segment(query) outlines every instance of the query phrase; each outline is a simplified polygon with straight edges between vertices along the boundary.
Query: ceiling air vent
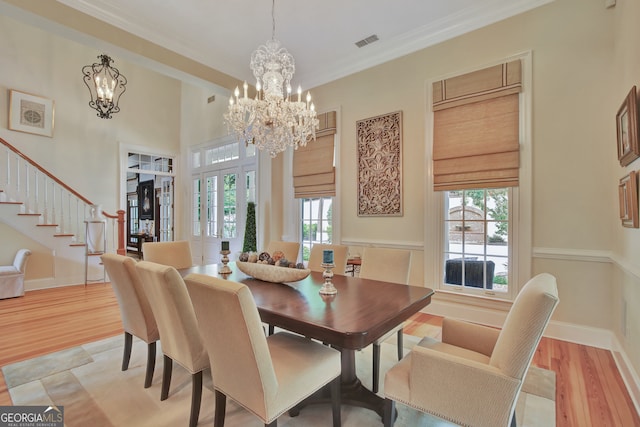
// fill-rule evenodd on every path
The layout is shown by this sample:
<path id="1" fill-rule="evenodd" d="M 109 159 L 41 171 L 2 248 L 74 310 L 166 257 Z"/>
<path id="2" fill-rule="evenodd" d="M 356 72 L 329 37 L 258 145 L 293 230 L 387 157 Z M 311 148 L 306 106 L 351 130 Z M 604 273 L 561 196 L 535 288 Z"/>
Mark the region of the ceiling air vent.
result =
<path id="1" fill-rule="evenodd" d="M 359 48 L 361 48 L 367 45 L 379 40 L 378 36 L 374 34 L 370 36 L 355 43 Z"/>

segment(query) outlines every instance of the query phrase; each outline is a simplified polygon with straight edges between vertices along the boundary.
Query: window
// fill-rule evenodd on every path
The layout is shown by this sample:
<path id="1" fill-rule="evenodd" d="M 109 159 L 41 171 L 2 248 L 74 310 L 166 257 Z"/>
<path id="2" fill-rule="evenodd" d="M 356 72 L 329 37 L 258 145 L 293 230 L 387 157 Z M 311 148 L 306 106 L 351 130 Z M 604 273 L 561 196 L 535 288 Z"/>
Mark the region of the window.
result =
<path id="1" fill-rule="evenodd" d="M 301 231 L 302 241 L 302 257 L 303 261 L 308 261 L 311 247 L 317 243 L 325 243 L 329 244 L 333 242 L 332 229 L 332 212 L 333 198 L 329 197 L 320 198 L 301 199 L 301 203 L 302 219 L 301 223 L 302 227 Z"/>
<path id="2" fill-rule="evenodd" d="M 439 227 L 443 244 L 435 250 L 440 256 L 435 269 L 440 289 L 474 295 L 489 295 L 496 298 L 511 299 L 517 294 L 518 284 L 529 271 L 530 235 L 530 151 L 521 148 L 530 145 L 530 131 L 526 125 L 530 120 L 526 88 L 530 83 L 531 67 L 530 56 L 526 54 L 486 68 L 436 81 L 432 85 L 433 136 L 432 145 L 433 191 L 440 194 L 442 205 L 442 216 L 428 226 Z"/>
<path id="3" fill-rule="evenodd" d="M 475 289 L 495 294 L 508 292 L 509 278 L 509 249 L 511 222 L 510 195 L 512 191 L 509 187 L 496 189 L 481 189 L 459 190 L 444 192 L 445 205 L 444 220 L 445 239 L 444 256 L 444 285 L 466 289 Z"/>

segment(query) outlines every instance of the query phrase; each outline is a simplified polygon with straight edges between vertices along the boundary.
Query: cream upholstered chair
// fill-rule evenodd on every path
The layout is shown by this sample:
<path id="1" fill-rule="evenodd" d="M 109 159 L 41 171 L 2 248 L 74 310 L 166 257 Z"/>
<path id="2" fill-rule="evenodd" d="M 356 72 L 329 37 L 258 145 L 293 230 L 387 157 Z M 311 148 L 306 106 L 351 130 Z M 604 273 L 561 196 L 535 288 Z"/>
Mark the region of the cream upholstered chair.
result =
<path id="1" fill-rule="evenodd" d="M 384 386 L 385 402 L 384 426 L 391 426 L 395 417 L 395 401 L 458 424 L 485 427 L 508 426 L 514 419 L 515 405 L 527 371 L 543 333 L 559 300 L 555 276 L 544 273 L 533 277 L 522 289 L 514 302 L 501 330 L 475 324 L 445 318 L 442 327 L 442 342 L 426 337 L 400 362 L 386 373 Z"/>
<path id="2" fill-rule="evenodd" d="M 334 274 L 345 275 L 348 255 L 348 246 L 343 245 L 323 244 L 314 244 L 311 249 L 308 265 L 308 268 L 313 271 L 319 272 L 323 272 L 324 268 L 321 266 L 323 259 L 323 250 L 333 250 L 334 254 L 334 261 L 335 267 L 333 270 Z"/>
<path id="3" fill-rule="evenodd" d="M 284 256 L 288 261 L 296 263 L 297 262 L 300 246 L 299 242 L 273 241 L 268 244 L 266 251 L 272 256 L 275 251 L 280 251 L 284 253 Z"/>
<path id="4" fill-rule="evenodd" d="M 363 251 L 359 277 L 369 279 L 383 281 L 407 285 L 408 281 L 411 257 L 411 252 L 407 250 L 367 247 Z M 403 355 L 403 325 L 400 324 L 373 343 L 372 391 L 377 394 L 379 386 L 380 354 L 380 345 L 394 334 L 397 334 L 397 346 L 398 360 L 402 359 Z"/>
<path id="5" fill-rule="evenodd" d="M 214 427 L 224 426 L 226 400 L 227 396 L 235 401 L 261 419 L 268 426 L 275 427 L 279 416 L 330 382 L 334 427 L 340 426 L 340 385 L 341 359 L 338 351 L 301 336 L 282 331 L 265 338 L 257 308 L 249 288 L 243 284 L 210 276 L 191 274 L 184 279 L 192 300 L 203 339 L 210 358 L 215 395 L 215 406 Z"/>
<path id="6" fill-rule="evenodd" d="M 132 347 L 132 337 L 135 336 L 147 343 L 147 365 L 144 385 L 145 389 L 151 386 L 155 367 L 156 355 L 156 343 L 159 339 L 159 331 L 150 305 L 135 267 L 136 262 L 131 257 L 108 253 L 101 256 L 102 261 L 110 280 L 119 305 L 124 332 L 125 343 L 122 364 L 122 371 L 128 370 Z"/>
<path id="7" fill-rule="evenodd" d="M 192 375 L 192 397 L 189 427 L 197 426 L 199 416 L 202 392 L 202 372 L 209 367 L 209 359 L 202 342 L 193 307 L 183 279 L 174 267 L 141 260 L 135 265 L 138 272 L 159 328 L 164 368 L 161 395 L 161 401 L 168 397 L 171 379 L 173 360 L 184 367 Z"/>
<path id="8" fill-rule="evenodd" d="M 177 269 L 188 268 L 193 266 L 193 261 L 189 241 L 169 241 L 167 242 L 147 242 L 143 243 L 142 248 L 144 260 L 160 264 L 172 266 Z"/>
<path id="9" fill-rule="evenodd" d="M 0 299 L 16 297 L 24 295 L 24 278 L 27 262 L 31 253 L 31 251 L 27 249 L 19 249 L 14 258 L 13 264 L 8 266 L 0 266 Z"/>

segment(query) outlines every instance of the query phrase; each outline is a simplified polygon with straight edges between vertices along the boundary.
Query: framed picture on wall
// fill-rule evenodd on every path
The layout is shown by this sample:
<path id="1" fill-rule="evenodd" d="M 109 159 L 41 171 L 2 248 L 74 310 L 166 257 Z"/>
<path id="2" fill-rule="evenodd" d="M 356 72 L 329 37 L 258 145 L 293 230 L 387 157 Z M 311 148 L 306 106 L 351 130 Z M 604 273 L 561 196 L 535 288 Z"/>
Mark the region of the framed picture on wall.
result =
<path id="1" fill-rule="evenodd" d="M 640 156 L 640 151 L 638 143 L 638 122 L 637 109 L 636 86 L 633 86 L 618 111 L 616 117 L 617 139 L 617 149 L 619 162 L 623 166 L 628 165 Z"/>
<path id="2" fill-rule="evenodd" d="M 620 217 L 623 227 L 638 228 L 639 226 L 638 209 L 638 172 L 633 171 L 621 179 L 619 185 L 619 195 Z"/>
<path id="3" fill-rule="evenodd" d="M 153 179 L 148 181 L 140 182 L 138 185 L 138 208 L 139 216 L 138 216 L 140 220 L 154 220 L 154 183 Z"/>
<path id="4" fill-rule="evenodd" d="M 11 130 L 51 137 L 53 136 L 54 120 L 54 101 L 50 99 L 10 89 L 9 116 L 8 128 Z"/>

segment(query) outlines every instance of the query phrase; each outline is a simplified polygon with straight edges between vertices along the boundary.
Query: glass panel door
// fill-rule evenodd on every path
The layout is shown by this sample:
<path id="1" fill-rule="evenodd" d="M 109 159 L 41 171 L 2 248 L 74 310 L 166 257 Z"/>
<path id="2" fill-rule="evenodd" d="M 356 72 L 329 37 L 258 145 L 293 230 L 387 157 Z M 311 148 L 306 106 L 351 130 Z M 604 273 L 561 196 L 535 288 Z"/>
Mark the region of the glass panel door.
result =
<path id="1" fill-rule="evenodd" d="M 163 177 L 161 180 L 161 188 L 159 200 L 159 205 L 160 225 L 158 241 L 173 241 L 173 177 Z"/>
<path id="2" fill-rule="evenodd" d="M 227 169 L 205 174 L 203 182 L 204 191 L 203 204 L 204 233 L 203 238 L 203 263 L 217 263 L 220 259 L 221 241 L 229 241 L 231 253 L 240 251 L 242 243 L 238 231 L 238 196 L 245 198 L 238 194 L 238 173 L 232 169 Z M 230 255 L 231 260 L 236 258 Z"/>

